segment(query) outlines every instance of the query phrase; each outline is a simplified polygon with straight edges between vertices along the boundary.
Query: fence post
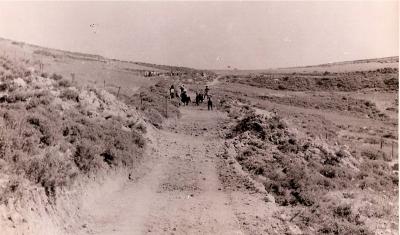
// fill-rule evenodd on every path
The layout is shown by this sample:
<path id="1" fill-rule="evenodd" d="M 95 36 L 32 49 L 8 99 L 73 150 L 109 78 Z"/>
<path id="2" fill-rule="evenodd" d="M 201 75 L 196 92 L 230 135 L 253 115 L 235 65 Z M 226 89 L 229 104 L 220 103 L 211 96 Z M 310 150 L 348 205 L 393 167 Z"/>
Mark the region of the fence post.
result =
<path id="1" fill-rule="evenodd" d="M 394 142 L 392 139 L 392 147 L 391 158 L 393 161 L 394 153 Z"/>
<path id="2" fill-rule="evenodd" d="M 39 68 L 41 73 L 43 73 L 43 67 L 44 67 L 42 62 L 40 59 L 39 64 Z"/>
<path id="3" fill-rule="evenodd" d="M 119 86 L 118 88 L 117 97 L 118 99 L 120 91 L 121 87 Z"/>
<path id="4" fill-rule="evenodd" d="M 166 104 L 165 102 L 166 106 L 166 118 L 168 118 L 168 96 L 166 96 Z"/>

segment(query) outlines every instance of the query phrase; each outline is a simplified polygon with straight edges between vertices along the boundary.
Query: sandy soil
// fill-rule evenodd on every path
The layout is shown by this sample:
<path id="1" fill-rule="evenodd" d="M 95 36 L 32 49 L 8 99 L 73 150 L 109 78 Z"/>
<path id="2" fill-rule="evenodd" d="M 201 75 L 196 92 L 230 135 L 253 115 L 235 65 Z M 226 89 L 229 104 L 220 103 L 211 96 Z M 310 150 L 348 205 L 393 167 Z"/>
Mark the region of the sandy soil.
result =
<path id="1" fill-rule="evenodd" d="M 265 201 L 257 203 L 253 201 L 262 199 L 256 196 L 249 196 L 248 192 L 242 191 L 236 191 L 232 194 L 225 191 L 219 177 L 218 167 L 220 160 L 217 155 L 222 146 L 217 128 L 226 118 L 223 113 L 214 111 L 210 112 L 203 107 L 184 107 L 182 111 L 182 118 L 176 121 L 171 121 L 164 130 L 149 130 L 148 137 L 153 140 L 148 149 L 148 162 L 142 167 L 144 174 L 136 173 L 131 175 L 131 181 L 122 187 L 87 204 L 83 210 L 88 222 L 83 227 L 81 234 L 210 234 L 243 234 L 248 229 L 242 225 L 254 223 L 244 222 L 242 216 L 248 213 L 256 213 L 253 208 L 247 208 L 251 205 L 265 204 Z"/>

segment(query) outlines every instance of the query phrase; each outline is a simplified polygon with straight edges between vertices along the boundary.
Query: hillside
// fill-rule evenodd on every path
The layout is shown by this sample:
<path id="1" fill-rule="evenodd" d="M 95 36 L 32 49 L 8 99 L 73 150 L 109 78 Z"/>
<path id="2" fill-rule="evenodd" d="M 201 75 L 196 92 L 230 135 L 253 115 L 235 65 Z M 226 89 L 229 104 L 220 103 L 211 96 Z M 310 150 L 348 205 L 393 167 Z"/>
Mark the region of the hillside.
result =
<path id="1" fill-rule="evenodd" d="M 77 82 L 77 86 L 82 86 L 91 85 L 110 89 L 116 91 L 118 87 L 122 88 L 120 92 L 126 94 L 132 94 L 140 87 L 148 87 L 157 83 L 157 77 L 179 76 L 184 75 L 189 76 L 193 79 L 197 78 L 201 80 L 215 76 L 211 71 L 201 71 L 193 69 L 181 67 L 151 64 L 150 63 L 123 61 L 114 59 L 110 59 L 97 55 L 92 55 L 76 52 L 71 52 L 41 47 L 21 42 L 17 42 L 5 39 L 0 39 L 0 52 L 9 59 L 14 62 L 25 61 L 40 72 L 44 72 L 48 74 L 56 73 L 61 75 L 65 78 L 72 79 Z"/>
<path id="2" fill-rule="evenodd" d="M 277 71 L 285 73 L 298 72 L 302 73 L 323 72 L 328 71 L 326 72 L 337 73 L 341 72 L 364 71 L 374 70 L 385 67 L 392 68 L 398 68 L 399 56 L 395 56 L 393 57 L 388 57 L 371 59 L 357 60 L 352 61 L 336 62 L 324 64 L 308 66 L 300 67 L 287 68 L 283 68 L 277 69 Z"/>
<path id="3" fill-rule="evenodd" d="M 0 214 L 0 226 L 5 234 L 241 234 L 398 234 L 398 58 L 355 61 L 275 71 L 227 71 L 217 74 L 211 71 L 146 63 L 121 61 L 100 56 L 50 49 L 8 40 L 0 40 Z M 186 107 L 177 98 L 168 98 L 168 89 L 172 84 L 177 86 L 184 84 L 192 101 Z M 213 109 L 208 111 L 207 102 L 194 104 L 194 93 L 202 93 L 205 85 L 209 85 Z"/>
<path id="4" fill-rule="evenodd" d="M 387 57 L 371 59 L 358 60 L 352 61 L 336 62 L 324 64 L 307 66 L 292 67 L 271 69 L 249 70 L 216 70 L 215 72 L 222 75 L 230 74 L 230 75 L 267 74 L 289 74 L 293 73 L 304 74 L 322 73 L 327 72 L 334 73 L 338 73 L 370 71 L 383 68 L 398 68 L 399 56 L 394 56 L 392 57 Z"/>

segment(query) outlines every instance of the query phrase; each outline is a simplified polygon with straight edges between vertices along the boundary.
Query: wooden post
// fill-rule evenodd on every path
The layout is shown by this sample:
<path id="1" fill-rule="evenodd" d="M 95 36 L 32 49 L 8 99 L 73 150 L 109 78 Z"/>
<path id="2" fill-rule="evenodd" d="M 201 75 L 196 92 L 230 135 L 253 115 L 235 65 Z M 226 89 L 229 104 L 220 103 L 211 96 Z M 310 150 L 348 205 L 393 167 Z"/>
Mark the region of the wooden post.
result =
<path id="1" fill-rule="evenodd" d="M 106 86 L 105 80 L 104 79 L 104 89 Z"/>
<path id="2" fill-rule="evenodd" d="M 166 118 L 168 118 L 168 96 L 166 96 Z"/>
<path id="3" fill-rule="evenodd" d="M 118 88 L 117 97 L 118 98 L 119 97 L 120 87 L 121 89 L 120 85 Z"/>
<path id="4" fill-rule="evenodd" d="M 392 141 L 392 147 L 391 158 L 393 161 L 394 153 L 394 141 Z"/>
<path id="5" fill-rule="evenodd" d="M 40 70 L 42 74 L 43 72 L 43 66 L 44 68 L 42 61 L 40 61 L 39 64 Z"/>

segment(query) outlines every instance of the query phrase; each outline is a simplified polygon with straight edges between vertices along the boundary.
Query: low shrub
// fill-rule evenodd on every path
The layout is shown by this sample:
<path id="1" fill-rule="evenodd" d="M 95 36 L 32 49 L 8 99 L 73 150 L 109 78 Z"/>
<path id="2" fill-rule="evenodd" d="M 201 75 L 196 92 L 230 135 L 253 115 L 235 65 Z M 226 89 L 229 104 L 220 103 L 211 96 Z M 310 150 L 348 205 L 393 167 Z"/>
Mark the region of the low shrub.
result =
<path id="1" fill-rule="evenodd" d="M 61 81 L 59 80 L 63 79 L 63 76 L 59 74 L 53 73 L 50 78 L 56 81 Z"/>
<path id="2" fill-rule="evenodd" d="M 9 89 L 10 85 L 9 83 L 4 82 L 0 84 L 0 91 L 5 91 Z"/>
<path id="3" fill-rule="evenodd" d="M 74 89 L 65 89 L 61 91 L 60 98 L 64 99 L 65 100 L 72 100 L 78 102 L 79 102 L 79 95 L 78 91 L 77 91 Z"/>
<path id="4" fill-rule="evenodd" d="M 83 143 L 79 143 L 73 156 L 73 160 L 78 169 L 86 173 L 90 172 L 92 170 L 100 167 L 98 163 L 99 161 L 96 162 L 96 152 L 94 148 L 89 141 L 85 140 L 81 142 Z"/>
<path id="5" fill-rule="evenodd" d="M 77 170 L 73 163 L 67 157 L 62 155 L 61 153 L 57 151 L 48 152 L 43 155 L 35 156 L 25 159 L 21 165 L 22 169 L 21 169 L 31 181 L 36 183 L 42 186 L 45 190 L 47 196 L 52 197 L 56 197 L 56 188 L 65 186 L 70 184 L 73 179 L 77 176 Z"/>
<path id="6" fill-rule="evenodd" d="M 383 191 L 398 187 L 398 181 L 397 176 L 391 169 L 391 168 L 387 162 L 374 160 L 365 159 L 359 167 L 360 170 L 356 177 L 358 181 L 358 187 L 362 189 L 366 189 L 368 188 L 372 189 L 376 191 Z"/>
<path id="7" fill-rule="evenodd" d="M 48 146 L 55 142 L 55 132 L 58 130 L 53 130 L 56 128 L 50 123 L 52 122 L 42 117 L 36 116 L 31 116 L 27 118 L 27 122 L 32 125 L 35 129 L 39 130 L 40 134 L 41 134 L 40 139 L 40 143 Z"/>
<path id="8" fill-rule="evenodd" d="M 86 114 L 90 112 L 85 105 L 65 110 L 59 108 L 62 102 L 69 100 L 78 101 L 78 92 L 76 88 L 68 88 L 73 84 L 60 75 L 54 74 L 50 78 L 55 80 L 58 85 L 51 89 L 60 92 L 61 101 L 52 102 L 55 97 L 53 91 L 43 91 L 43 85 L 28 81 L 23 89 L 13 85 L 12 78 L 27 75 L 27 70 L 7 61 L 6 66 L 10 68 L 2 76 L 1 89 L 8 92 L 0 97 L 0 172 L 10 179 L 18 179 L 0 187 L 0 203 L 6 203 L 8 198 L 13 198 L 28 184 L 43 188 L 49 199 L 55 199 L 58 188 L 71 184 L 77 175 L 94 175 L 99 168 L 110 167 L 119 167 L 132 168 L 137 160 L 142 156 L 145 145 L 145 141 L 141 134 L 145 131 L 145 125 L 138 125 L 130 130 L 125 130 L 121 127 L 127 124 L 125 118 L 89 118 Z M 47 74 L 41 74 L 44 78 L 39 79 L 45 83 L 50 82 Z"/>
<path id="9" fill-rule="evenodd" d="M 356 185 L 363 189 L 369 187 L 375 190 L 387 190 L 392 187 L 397 187 L 395 178 L 389 174 L 385 162 L 367 159 L 366 163 L 358 170 L 359 165 L 350 168 L 347 164 L 356 160 L 344 146 L 332 146 L 327 143 L 301 137 L 291 132 L 286 122 L 276 115 L 270 117 L 254 115 L 250 113 L 239 119 L 227 134 L 227 139 L 232 142 L 236 150 L 236 160 L 242 167 L 246 171 L 257 180 L 261 178 L 266 191 L 273 195 L 276 203 L 281 206 L 300 207 L 303 212 L 298 217 L 296 224 L 304 231 L 321 234 L 347 234 L 348 230 L 352 234 L 371 234 L 369 230 L 360 222 L 358 214 L 353 213 L 350 204 L 343 204 L 339 201 L 327 200 L 329 192 L 351 189 Z"/>
<path id="10" fill-rule="evenodd" d="M 140 124 L 135 125 L 135 129 L 141 132 L 142 133 L 146 133 L 147 132 L 147 128 L 146 127 L 143 123 L 138 123 Z"/>
<path id="11" fill-rule="evenodd" d="M 26 105 L 26 109 L 29 110 L 37 107 L 41 105 L 47 106 L 50 105 L 51 101 L 52 101 L 53 97 L 49 95 L 44 95 L 38 94 L 30 98 L 29 102 Z"/>
<path id="12" fill-rule="evenodd" d="M 349 205 L 340 205 L 335 208 L 334 209 L 334 215 L 338 216 L 339 217 L 346 218 L 348 220 L 352 213 L 351 210 L 351 206 Z"/>
<path id="13" fill-rule="evenodd" d="M 361 152 L 361 156 L 363 156 L 371 160 L 378 160 L 391 161 L 390 157 L 384 152 L 380 150 L 376 150 L 366 149 Z"/>
<path id="14" fill-rule="evenodd" d="M 147 119 L 155 126 L 160 128 L 164 119 L 167 118 L 166 108 L 165 106 L 166 102 L 166 98 L 167 92 L 172 82 L 165 80 L 161 80 L 156 84 L 148 88 L 142 88 L 139 93 L 134 95 L 130 97 L 126 100 L 127 103 L 134 106 L 143 111 Z M 168 104 L 168 118 L 175 117 L 179 117 L 180 113 L 178 108 L 179 106 L 179 99 L 168 99 L 167 106 Z"/>
<path id="15" fill-rule="evenodd" d="M 58 86 L 68 88 L 66 87 L 70 87 L 72 86 L 72 82 L 66 79 L 60 79 L 62 80 L 58 80 Z"/>
<path id="16" fill-rule="evenodd" d="M 5 124 L 1 128 L 6 131 L 0 133 L 0 162 L 5 160 L 7 167 L 6 174 L 15 175 L 20 175 L 32 183 L 44 188 L 48 198 L 56 198 L 57 188 L 71 184 L 77 175 L 93 174 L 99 169 L 106 166 L 132 168 L 136 158 L 141 157 L 146 140 L 134 129 L 127 131 L 120 131 L 124 120 L 112 119 L 101 121 L 84 117 L 74 110 L 64 111 L 62 115 L 51 107 L 39 104 L 38 100 L 42 99 L 47 100 L 49 93 L 37 93 L 31 98 L 29 112 L 27 110 L 28 102 L 16 111 L 0 111 L 0 124 Z M 0 201 L 3 196 L 0 188 Z M 36 102 L 33 106 L 31 102 Z"/>

